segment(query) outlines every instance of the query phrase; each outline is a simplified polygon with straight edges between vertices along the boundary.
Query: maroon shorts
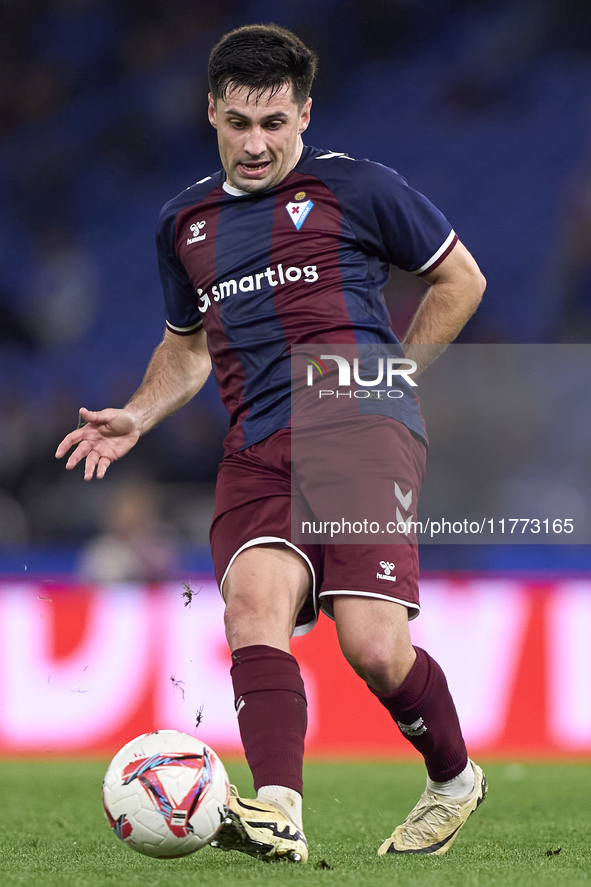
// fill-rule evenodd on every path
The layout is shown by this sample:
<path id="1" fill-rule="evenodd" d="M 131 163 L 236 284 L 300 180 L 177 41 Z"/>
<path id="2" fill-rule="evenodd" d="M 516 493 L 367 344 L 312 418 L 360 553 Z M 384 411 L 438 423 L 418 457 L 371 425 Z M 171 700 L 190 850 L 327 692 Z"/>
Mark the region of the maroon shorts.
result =
<path id="1" fill-rule="evenodd" d="M 361 417 L 364 439 L 370 434 L 373 453 L 379 453 L 379 460 L 357 460 L 357 468 L 344 478 L 338 473 L 338 482 L 330 491 L 328 477 L 331 473 L 323 447 L 305 447 L 292 462 L 291 429 L 282 429 L 249 448 L 224 458 L 218 473 L 215 508 L 210 537 L 216 578 L 221 591 L 228 571 L 236 556 L 248 547 L 281 542 L 298 552 L 310 568 L 311 592 L 298 617 L 295 634 L 303 634 L 315 624 L 319 605 L 332 618 L 332 595 L 343 594 L 390 600 L 406 605 L 412 620 L 420 611 L 418 585 L 418 547 L 413 534 L 386 532 L 386 517 L 390 515 L 394 527 L 409 519 L 416 520 L 416 506 L 425 471 L 426 446 L 401 423 L 386 416 Z M 379 518 L 379 535 L 356 537 L 357 544 L 323 541 L 294 532 L 293 515 L 297 513 L 298 529 L 301 517 L 321 518 L 328 498 L 335 512 L 351 518 L 361 515 Z M 354 422 L 345 438 L 354 441 L 357 427 Z"/>

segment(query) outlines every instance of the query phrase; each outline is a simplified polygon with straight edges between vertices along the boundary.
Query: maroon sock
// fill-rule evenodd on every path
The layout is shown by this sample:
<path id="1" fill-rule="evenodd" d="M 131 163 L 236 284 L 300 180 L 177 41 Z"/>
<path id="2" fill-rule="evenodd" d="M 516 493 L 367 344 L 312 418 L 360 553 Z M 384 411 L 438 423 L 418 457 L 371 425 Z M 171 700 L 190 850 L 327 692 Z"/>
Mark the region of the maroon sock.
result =
<path id="1" fill-rule="evenodd" d="M 424 757 L 428 773 L 432 780 L 442 782 L 452 779 L 463 771 L 467 763 L 467 753 L 454 703 L 450 693 L 444 673 L 438 663 L 421 648 L 415 647 L 417 658 L 399 689 L 394 694 L 383 694 L 371 690 L 397 723 L 402 733 Z"/>
<path id="2" fill-rule="evenodd" d="M 304 686 L 297 661 L 290 653 L 265 645 L 254 645 L 237 649 L 232 655 L 233 664 L 231 670 L 241 738 L 256 790 L 265 785 L 283 785 L 303 794 L 303 781 L 302 774 L 305 736 L 307 724 L 307 704 Z"/>

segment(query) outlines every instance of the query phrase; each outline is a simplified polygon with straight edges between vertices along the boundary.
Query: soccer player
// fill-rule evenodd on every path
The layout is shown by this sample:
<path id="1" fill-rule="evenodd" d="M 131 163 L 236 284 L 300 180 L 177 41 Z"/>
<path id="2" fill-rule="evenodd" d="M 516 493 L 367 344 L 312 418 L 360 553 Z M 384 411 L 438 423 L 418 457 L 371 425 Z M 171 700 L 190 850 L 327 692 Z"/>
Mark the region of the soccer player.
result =
<path id="1" fill-rule="evenodd" d="M 468 758 L 456 711 L 442 669 L 424 650 L 411 646 L 408 622 L 419 613 L 417 544 L 347 545 L 297 544 L 291 540 L 290 351 L 301 343 L 396 346 L 381 292 L 391 263 L 421 276 L 430 284 L 402 344 L 406 354 L 415 357 L 420 368 L 457 335 L 480 301 L 485 282 L 475 262 L 440 212 L 390 168 L 303 145 L 302 135 L 309 125 L 316 57 L 293 33 L 274 25 L 252 25 L 228 33 L 210 52 L 208 117 L 217 134 L 222 170 L 201 179 L 163 207 L 156 240 L 166 307 L 166 329 L 137 392 L 123 409 L 79 410 L 85 426 L 67 435 L 55 453 L 59 458 L 75 445 L 65 467 L 85 461 L 84 479 L 103 478 L 109 465 L 130 450 L 141 436 L 193 397 L 204 384 L 213 362 L 220 395 L 232 418 L 219 473 L 211 540 L 216 575 L 225 603 L 225 626 L 233 662 L 231 671 L 241 736 L 257 794 L 256 800 L 232 796 L 227 819 L 215 845 L 261 858 L 306 862 L 308 852 L 302 824 L 302 769 L 306 723 L 306 694 L 297 662 L 290 652 L 290 636 L 312 626 L 318 604 L 334 619 L 342 652 L 426 763 L 427 787 L 413 811 L 379 848 L 378 854 L 445 853 L 487 792 L 483 771 Z M 371 495 L 394 488 L 405 517 L 414 515 L 425 464 L 425 433 L 415 397 L 389 403 L 386 413 L 376 399 L 364 401 L 364 414 L 347 420 L 353 441 L 359 419 L 368 422 L 389 481 Z M 313 512 L 316 486 L 323 478 L 302 473 L 294 481 Z M 349 496 L 363 501 L 365 478 L 343 477 Z M 431 345 L 433 353 L 426 359 L 420 343 Z"/>

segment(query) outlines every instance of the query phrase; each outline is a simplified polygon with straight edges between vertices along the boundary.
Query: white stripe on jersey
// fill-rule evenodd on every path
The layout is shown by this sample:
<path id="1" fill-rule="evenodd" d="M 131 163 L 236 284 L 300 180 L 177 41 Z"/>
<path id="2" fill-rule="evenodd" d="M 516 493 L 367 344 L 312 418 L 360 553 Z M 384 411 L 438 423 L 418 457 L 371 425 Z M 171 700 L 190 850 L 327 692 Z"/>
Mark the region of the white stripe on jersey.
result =
<path id="1" fill-rule="evenodd" d="M 198 329 L 203 326 L 203 321 L 199 320 L 196 324 L 188 327 L 178 327 L 173 325 L 166 319 L 166 326 L 171 330 L 175 332 L 182 333 L 186 333 L 191 332 Z"/>
<path id="2" fill-rule="evenodd" d="M 452 242 L 456 235 L 454 230 L 452 229 L 449 235 L 441 246 L 430 259 L 419 268 L 412 272 L 413 274 L 417 275 L 423 273 L 428 270 L 430 266 L 436 262 L 438 258 L 442 255 Z"/>
<path id="3" fill-rule="evenodd" d="M 335 158 L 339 157 L 345 159 L 351 160 L 355 159 L 342 152 L 330 152 L 317 156 L 314 160 L 319 160 Z"/>

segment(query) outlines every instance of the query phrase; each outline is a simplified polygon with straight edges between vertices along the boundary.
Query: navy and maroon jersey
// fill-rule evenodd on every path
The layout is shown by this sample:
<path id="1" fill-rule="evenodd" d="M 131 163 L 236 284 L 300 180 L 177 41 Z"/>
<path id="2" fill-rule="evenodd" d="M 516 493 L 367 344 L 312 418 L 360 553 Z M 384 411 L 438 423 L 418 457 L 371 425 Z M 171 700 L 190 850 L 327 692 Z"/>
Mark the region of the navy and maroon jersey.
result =
<path id="1" fill-rule="evenodd" d="M 290 423 L 291 376 L 290 351 L 293 346 L 313 343 L 343 345 L 397 345 L 382 294 L 392 264 L 418 275 L 432 271 L 449 253 L 458 239 L 447 220 L 424 196 L 412 189 L 398 173 L 378 163 L 305 147 L 297 165 L 276 188 L 249 195 L 227 184 L 223 170 L 204 178 L 169 202 L 161 212 L 157 237 L 159 264 L 164 293 L 168 329 L 179 335 L 190 335 L 205 327 L 220 395 L 230 415 L 231 428 L 225 442 L 226 454 L 244 449 Z M 388 402 L 388 413 L 424 438 L 424 426 L 415 395 L 409 387 L 408 397 Z M 363 411 L 384 412 L 383 403 L 363 401 Z"/>

